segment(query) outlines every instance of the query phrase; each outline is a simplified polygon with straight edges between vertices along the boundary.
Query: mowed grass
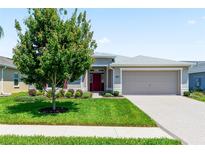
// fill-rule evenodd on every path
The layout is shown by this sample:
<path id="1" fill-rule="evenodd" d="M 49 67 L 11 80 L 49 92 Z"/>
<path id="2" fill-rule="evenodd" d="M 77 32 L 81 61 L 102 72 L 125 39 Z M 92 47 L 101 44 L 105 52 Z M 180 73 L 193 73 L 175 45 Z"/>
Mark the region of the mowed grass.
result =
<path id="1" fill-rule="evenodd" d="M 39 109 L 52 106 L 49 100 L 45 101 L 27 102 L 16 102 L 15 99 L 18 95 L 12 95 L 14 96 L 4 97 L 0 98 L 0 123 L 5 124 L 35 124 L 58 125 L 87 125 L 110 126 L 132 126 L 149 127 L 153 127 L 157 124 L 148 116 L 142 111 L 134 105 L 127 99 L 93 99 L 62 99 L 57 101 L 57 106 L 66 107 L 70 110 L 68 112 L 59 114 L 43 114 L 39 112 Z"/>
<path id="2" fill-rule="evenodd" d="M 0 144 L 3 145 L 179 145 L 182 143 L 178 140 L 171 139 L 165 138 L 140 138 L 136 139 L 132 138 L 110 138 L 90 137 L 54 137 L 34 136 L 15 136 L 11 135 L 9 136 L 0 136 Z"/>

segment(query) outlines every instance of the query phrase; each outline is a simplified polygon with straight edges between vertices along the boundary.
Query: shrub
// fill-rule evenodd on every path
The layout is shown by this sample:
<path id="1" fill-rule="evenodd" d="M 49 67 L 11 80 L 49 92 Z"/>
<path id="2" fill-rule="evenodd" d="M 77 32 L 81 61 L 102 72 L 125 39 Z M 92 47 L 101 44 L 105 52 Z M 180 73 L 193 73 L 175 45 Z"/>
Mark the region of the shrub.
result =
<path id="1" fill-rule="evenodd" d="M 92 97 L 92 93 L 90 92 L 84 92 L 82 96 L 82 98 L 91 98 Z"/>
<path id="2" fill-rule="evenodd" d="M 65 95 L 65 91 L 66 90 L 62 89 L 58 92 L 60 93 L 62 97 Z"/>
<path id="3" fill-rule="evenodd" d="M 190 92 L 189 91 L 185 91 L 184 94 L 184 96 L 190 96 Z"/>
<path id="4" fill-rule="evenodd" d="M 60 91 L 56 93 L 56 98 L 59 98 L 63 97 L 62 93 Z"/>
<path id="5" fill-rule="evenodd" d="M 115 96 L 119 96 L 119 91 L 114 91 L 113 94 Z"/>
<path id="6" fill-rule="evenodd" d="M 68 89 L 68 92 L 72 92 L 71 93 L 73 97 L 75 91 L 73 90 L 75 89 Z"/>
<path id="7" fill-rule="evenodd" d="M 37 90 L 36 93 L 37 96 L 40 96 L 45 94 L 46 93 L 42 90 Z"/>
<path id="8" fill-rule="evenodd" d="M 73 96 L 72 92 L 68 91 L 65 93 L 65 97 L 70 98 Z"/>
<path id="9" fill-rule="evenodd" d="M 50 90 L 48 90 L 46 94 L 47 97 L 50 98 L 51 98 L 52 94 L 52 91 Z"/>
<path id="10" fill-rule="evenodd" d="M 82 96 L 82 93 L 80 91 L 76 91 L 75 94 L 75 98 L 78 98 Z"/>
<path id="11" fill-rule="evenodd" d="M 106 93 L 105 92 L 104 97 L 112 97 L 114 96 L 110 93 Z"/>
<path id="12" fill-rule="evenodd" d="M 83 95 L 83 91 L 80 89 L 78 89 L 75 91 L 80 93 L 80 97 Z"/>
<path id="13" fill-rule="evenodd" d="M 36 96 L 36 89 L 29 89 L 28 93 L 30 97 L 31 96 Z"/>

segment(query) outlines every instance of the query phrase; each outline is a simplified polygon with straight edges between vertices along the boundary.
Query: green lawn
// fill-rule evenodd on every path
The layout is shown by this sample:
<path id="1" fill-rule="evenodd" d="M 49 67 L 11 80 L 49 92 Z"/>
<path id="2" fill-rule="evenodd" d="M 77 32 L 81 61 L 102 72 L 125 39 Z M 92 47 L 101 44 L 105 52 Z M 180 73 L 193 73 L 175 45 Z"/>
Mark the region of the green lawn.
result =
<path id="1" fill-rule="evenodd" d="M 5 124 L 38 124 L 61 125 L 84 125 L 119 126 L 129 126 L 152 127 L 156 126 L 156 123 L 142 111 L 131 103 L 130 101 L 124 98 L 122 99 L 77 99 L 64 99 L 58 100 L 57 106 L 65 107 L 69 108 L 69 112 L 58 114 L 45 114 L 39 113 L 39 109 L 51 106 L 51 103 L 48 101 L 43 101 L 39 100 L 35 102 L 32 101 L 20 102 L 15 101 L 16 94 L 12 96 L 0 98 L 0 123 Z"/>
<path id="2" fill-rule="evenodd" d="M 203 92 L 192 92 L 189 97 L 197 100 L 205 102 L 205 93 Z"/>
<path id="3" fill-rule="evenodd" d="M 140 138 L 136 139 L 114 138 L 109 138 L 89 137 L 54 137 L 34 136 L 15 136 L 11 135 L 13 136 L 0 136 L 0 144 L 3 145 L 178 145 L 182 143 L 178 140 L 163 138 Z"/>

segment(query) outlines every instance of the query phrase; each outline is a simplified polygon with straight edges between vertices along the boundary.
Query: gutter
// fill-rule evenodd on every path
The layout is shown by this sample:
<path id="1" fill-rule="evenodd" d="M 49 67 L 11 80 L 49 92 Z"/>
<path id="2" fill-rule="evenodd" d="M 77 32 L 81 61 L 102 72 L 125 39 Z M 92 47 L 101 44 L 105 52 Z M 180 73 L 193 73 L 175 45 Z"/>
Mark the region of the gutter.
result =
<path id="1" fill-rule="evenodd" d="M 130 67 L 174 67 L 187 66 L 187 67 L 192 65 L 190 64 L 170 64 L 172 65 L 168 64 L 152 64 L 154 65 L 146 64 L 111 64 L 111 66 L 115 67 L 119 66 L 117 67 L 127 67 L 125 66 Z"/>

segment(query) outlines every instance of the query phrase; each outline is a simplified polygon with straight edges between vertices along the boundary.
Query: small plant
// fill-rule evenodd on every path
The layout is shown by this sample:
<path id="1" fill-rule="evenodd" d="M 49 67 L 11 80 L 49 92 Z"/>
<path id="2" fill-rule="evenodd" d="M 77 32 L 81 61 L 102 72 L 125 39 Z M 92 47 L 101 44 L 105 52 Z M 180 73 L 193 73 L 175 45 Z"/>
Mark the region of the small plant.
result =
<path id="1" fill-rule="evenodd" d="M 73 96 L 72 92 L 68 91 L 65 93 L 65 97 L 67 98 L 71 98 Z"/>
<path id="2" fill-rule="evenodd" d="M 114 96 L 110 93 L 106 93 L 105 92 L 104 97 L 112 97 Z"/>
<path id="3" fill-rule="evenodd" d="M 75 94 L 75 98 L 80 98 L 82 95 L 80 91 L 76 91 Z"/>
<path id="4" fill-rule="evenodd" d="M 30 97 L 31 96 L 36 96 L 36 92 L 37 94 L 36 89 L 29 89 L 28 93 Z"/>
<path id="5" fill-rule="evenodd" d="M 63 96 L 61 92 L 57 92 L 56 94 L 56 98 L 60 98 L 63 97 Z"/>
<path id="6" fill-rule="evenodd" d="M 86 98 L 84 99 L 88 98 L 91 98 L 92 97 L 92 93 L 90 92 L 84 92 L 82 96 L 82 98 Z"/>
<path id="7" fill-rule="evenodd" d="M 37 90 L 36 94 L 37 96 L 41 96 L 45 94 L 46 93 L 42 90 Z"/>
<path id="8" fill-rule="evenodd" d="M 83 95 L 83 91 L 81 89 L 77 89 L 79 90 L 76 90 L 76 92 L 80 93 L 80 97 Z"/>
<path id="9" fill-rule="evenodd" d="M 188 96 L 186 97 L 190 96 L 190 92 L 189 91 L 185 91 L 184 94 L 184 96 Z"/>
<path id="10" fill-rule="evenodd" d="M 50 90 L 48 90 L 46 94 L 47 97 L 50 98 L 51 98 L 52 94 L 52 91 Z"/>
<path id="11" fill-rule="evenodd" d="M 119 91 L 114 91 L 113 94 L 115 97 L 118 96 L 119 96 Z"/>
<path id="12" fill-rule="evenodd" d="M 60 93 L 62 97 L 65 95 L 65 91 L 66 90 L 62 89 L 58 92 Z"/>
<path id="13" fill-rule="evenodd" d="M 71 93 L 73 97 L 75 91 L 73 90 L 75 89 L 68 89 L 67 93 L 68 92 L 72 92 Z"/>

